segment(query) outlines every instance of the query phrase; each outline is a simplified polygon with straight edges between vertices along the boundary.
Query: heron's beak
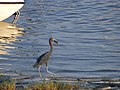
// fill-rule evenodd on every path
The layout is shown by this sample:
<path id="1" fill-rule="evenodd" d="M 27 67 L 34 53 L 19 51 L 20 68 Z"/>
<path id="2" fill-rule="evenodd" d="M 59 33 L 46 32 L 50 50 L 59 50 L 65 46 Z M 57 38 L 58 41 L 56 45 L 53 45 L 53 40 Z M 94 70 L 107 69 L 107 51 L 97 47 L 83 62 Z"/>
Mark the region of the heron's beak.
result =
<path id="1" fill-rule="evenodd" d="M 55 38 L 54 41 L 57 45 L 58 43 L 58 42 Z"/>

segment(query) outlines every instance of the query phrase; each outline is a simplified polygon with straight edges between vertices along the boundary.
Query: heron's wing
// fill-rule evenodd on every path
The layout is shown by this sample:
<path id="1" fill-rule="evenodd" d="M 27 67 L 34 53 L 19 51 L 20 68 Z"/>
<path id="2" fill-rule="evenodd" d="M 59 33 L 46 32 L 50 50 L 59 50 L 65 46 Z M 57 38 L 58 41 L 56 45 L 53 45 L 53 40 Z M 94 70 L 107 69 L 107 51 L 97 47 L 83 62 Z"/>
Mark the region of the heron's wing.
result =
<path id="1" fill-rule="evenodd" d="M 48 61 L 52 52 L 53 51 L 49 51 L 43 54 L 39 57 L 38 56 L 36 63 L 32 66 L 35 67 L 33 68 L 38 67 L 43 64 L 46 64 Z"/>
<path id="2" fill-rule="evenodd" d="M 46 60 L 47 62 L 51 54 L 51 52 L 49 51 L 43 54 L 39 57 L 37 58 L 37 62 L 39 62 L 39 63 L 43 61 L 45 62 Z"/>
<path id="3" fill-rule="evenodd" d="M 37 58 L 37 61 L 40 61 L 44 56 L 45 58 L 45 55 L 49 52 L 47 52 L 43 54 Z"/>

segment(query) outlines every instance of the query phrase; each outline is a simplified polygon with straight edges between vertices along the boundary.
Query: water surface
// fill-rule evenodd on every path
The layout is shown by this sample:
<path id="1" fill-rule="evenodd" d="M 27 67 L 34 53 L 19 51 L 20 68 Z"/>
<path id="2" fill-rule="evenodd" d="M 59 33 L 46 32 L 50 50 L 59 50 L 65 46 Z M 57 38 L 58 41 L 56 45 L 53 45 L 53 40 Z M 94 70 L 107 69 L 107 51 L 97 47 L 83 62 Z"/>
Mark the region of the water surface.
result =
<path id="1" fill-rule="evenodd" d="M 19 28 L 24 28 L 23 32 L 22 30 L 23 35 L 17 35 L 15 40 L 13 41 L 8 40 L 8 42 L 5 42 L 6 39 L 2 41 L 0 39 L 0 52 L 4 52 L 0 54 L 0 72 L 5 74 L 9 74 L 14 76 L 18 76 L 20 75 L 34 77 L 38 78 L 38 71 L 32 67 L 38 57 L 43 53 L 49 50 L 48 40 L 51 35 L 59 41 L 59 45 L 55 45 L 54 48 L 53 54 L 49 62 L 49 70 L 53 72 L 58 76 L 63 77 L 113 77 L 117 78 L 120 77 L 120 20 L 120 0 L 105 0 L 101 1 L 95 0 L 33 0 L 26 0 L 26 4 L 21 11 L 21 15 L 17 24 Z M 51 76 L 45 72 L 45 65 L 41 69 L 42 74 L 46 76 Z M 1 35 L 0 33 L 0 37 L 2 37 Z"/>

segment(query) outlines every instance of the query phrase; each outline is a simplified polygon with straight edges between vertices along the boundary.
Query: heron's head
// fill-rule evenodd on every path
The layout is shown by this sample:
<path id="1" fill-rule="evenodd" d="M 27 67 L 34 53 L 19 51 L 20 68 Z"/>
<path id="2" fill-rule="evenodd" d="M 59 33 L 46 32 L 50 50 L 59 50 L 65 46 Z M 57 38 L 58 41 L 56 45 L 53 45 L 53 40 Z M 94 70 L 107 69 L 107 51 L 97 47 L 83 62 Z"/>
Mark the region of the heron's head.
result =
<path id="1" fill-rule="evenodd" d="M 50 37 L 49 42 L 51 43 L 52 42 L 56 42 L 54 43 L 58 44 L 58 41 L 52 37 Z"/>

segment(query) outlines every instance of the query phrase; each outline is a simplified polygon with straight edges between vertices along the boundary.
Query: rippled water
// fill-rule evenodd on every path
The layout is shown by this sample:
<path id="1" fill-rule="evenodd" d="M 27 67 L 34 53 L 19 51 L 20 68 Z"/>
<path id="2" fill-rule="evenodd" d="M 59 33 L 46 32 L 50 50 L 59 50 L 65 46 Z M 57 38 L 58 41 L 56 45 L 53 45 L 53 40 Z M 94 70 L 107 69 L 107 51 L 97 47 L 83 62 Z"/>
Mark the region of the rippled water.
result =
<path id="1" fill-rule="evenodd" d="M 26 4 L 21 10 L 21 15 L 17 24 L 18 28 L 24 28 L 24 30 L 18 30 L 17 34 L 11 34 L 11 37 L 15 35 L 14 41 L 4 37 L 2 32 L 0 35 L 0 72 L 5 74 L 9 74 L 14 76 L 19 75 L 24 75 L 32 77 L 39 77 L 37 69 L 32 68 L 32 66 L 35 62 L 37 57 L 38 57 L 43 53 L 49 50 L 48 40 L 51 35 L 59 41 L 59 45 L 55 45 L 53 54 L 49 62 L 49 70 L 53 72 L 58 76 L 65 77 L 63 76 L 70 77 L 120 77 L 120 0 L 26 0 Z M 41 67 L 41 71 L 43 75 L 50 76 L 45 72 L 45 67 Z M 23 33 L 19 35 L 18 33 Z"/>

